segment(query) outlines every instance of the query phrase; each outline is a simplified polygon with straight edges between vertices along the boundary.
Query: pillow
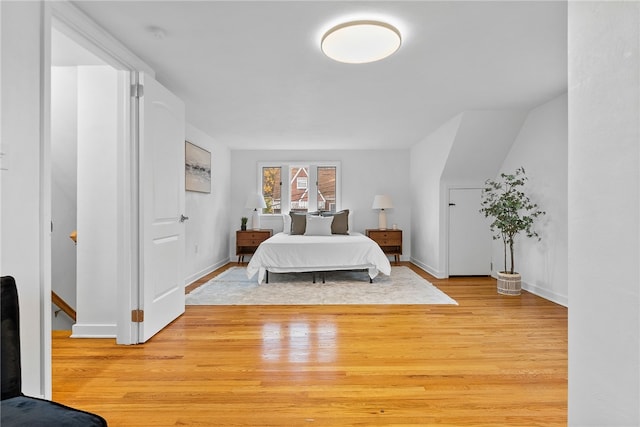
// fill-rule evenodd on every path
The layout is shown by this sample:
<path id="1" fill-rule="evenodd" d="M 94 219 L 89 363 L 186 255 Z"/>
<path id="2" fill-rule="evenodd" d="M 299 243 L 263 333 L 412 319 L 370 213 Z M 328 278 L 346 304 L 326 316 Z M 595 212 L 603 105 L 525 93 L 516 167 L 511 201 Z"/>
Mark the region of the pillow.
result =
<path id="1" fill-rule="evenodd" d="M 293 235 L 302 235 L 305 233 L 306 225 L 306 213 L 300 213 L 290 212 L 289 214 L 291 219 L 290 234 Z"/>
<path id="2" fill-rule="evenodd" d="M 291 212 L 291 210 L 289 214 L 290 218 L 290 229 L 289 234 L 296 235 L 302 235 L 305 233 L 306 225 L 306 216 L 318 216 L 321 214 L 317 211 L 304 213 L 305 212 Z M 286 219 L 285 224 L 286 226 Z"/>
<path id="3" fill-rule="evenodd" d="M 327 217 L 319 216 L 307 215 L 306 222 L 306 229 L 304 233 L 305 236 L 332 236 L 331 227 L 333 221 L 333 217 Z"/>
<path id="4" fill-rule="evenodd" d="M 292 224 L 291 216 L 289 215 L 282 215 L 283 221 L 283 233 L 288 234 L 292 233 L 291 232 L 291 222 Z"/>
<path id="5" fill-rule="evenodd" d="M 348 209 L 333 213 L 328 212 L 324 214 L 333 218 L 331 229 L 333 234 L 348 234 L 348 224 L 349 210 Z"/>

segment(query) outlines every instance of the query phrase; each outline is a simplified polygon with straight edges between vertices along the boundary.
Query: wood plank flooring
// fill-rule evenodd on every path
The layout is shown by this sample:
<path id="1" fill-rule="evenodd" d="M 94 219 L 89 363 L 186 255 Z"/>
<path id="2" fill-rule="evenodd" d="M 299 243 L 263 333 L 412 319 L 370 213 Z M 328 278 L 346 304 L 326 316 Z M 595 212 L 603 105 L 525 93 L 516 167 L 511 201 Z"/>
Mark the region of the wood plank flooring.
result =
<path id="1" fill-rule="evenodd" d="M 411 266 L 460 304 L 452 306 L 188 306 L 185 314 L 143 346 L 117 346 L 112 339 L 70 339 L 67 332 L 53 332 L 53 397 L 56 401 L 103 415 L 111 426 L 387 426 L 563 426 L 567 424 L 567 309 L 527 293 L 515 298 L 497 295 L 493 278 L 454 278 L 440 281 Z"/>

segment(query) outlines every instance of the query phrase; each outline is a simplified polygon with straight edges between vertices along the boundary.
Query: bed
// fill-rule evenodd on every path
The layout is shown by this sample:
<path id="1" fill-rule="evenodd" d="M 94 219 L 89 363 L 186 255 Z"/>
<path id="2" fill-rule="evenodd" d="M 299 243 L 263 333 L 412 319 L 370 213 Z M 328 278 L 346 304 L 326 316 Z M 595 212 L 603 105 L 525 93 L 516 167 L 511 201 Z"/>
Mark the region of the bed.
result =
<path id="1" fill-rule="evenodd" d="M 346 234 L 316 235 L 292 234 L 280 232 L 260 244 L 247 266 L 247 275 L 250 279 L 257 274 L 258 283 L 262 283 L 268 276 L 268 272 L 280 273 L 297 272 L 320 272 L 340 270 L 366 270 L 371 281 L 380 273 L 391 275 L 391 265 L 386 255 L 374 241 L 361 233 L 353 232 Z"/>

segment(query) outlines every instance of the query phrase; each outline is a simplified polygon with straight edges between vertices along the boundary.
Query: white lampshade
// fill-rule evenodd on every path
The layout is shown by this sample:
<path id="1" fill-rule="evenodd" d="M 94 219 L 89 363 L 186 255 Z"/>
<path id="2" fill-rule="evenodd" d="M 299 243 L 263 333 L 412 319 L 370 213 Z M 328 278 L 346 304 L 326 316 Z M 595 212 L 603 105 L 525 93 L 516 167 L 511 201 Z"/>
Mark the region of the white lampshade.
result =
<path id="1" fill-rule="evenodd" d="M 321 50 L 330 58 L 339 62 L 354 64 L 371 63 L 386 58 L 398 50 L 401 44 L 401 38 L 399 30 L 393 26 L 384 22 L 368 20 L 359 20 L 343 23 L 335 26 L 325 33 L 321 41 Z"/>
<path id="2" fill-rule="evenodd" d="M 376 195 L 373 202 L 372 209 L 386 209 L 393 208 L 393 205 L 390 196 L 386 195 Z"/>
<path id="3" fill-rule="evenodd" d="M 385 209 L 393 208 L 393 205 L 390 196 L 386 195 L 376 195 L 373 202 L 372 209 L 380 209 L 379 216 L 379 221 L 378 228 L 382 230 L 386 230 L 387 226 L 387 222 Z"/>
<path id="4" fill-rule="evenodd" d="M 267 206 L 264 198 L 262 194 L 258 193 L 253 193 L 248 195 L 245 205 L 245 208 L 254 209 L 252 217 L 252 227 L 254 230 L 258 230 L 261 228 L 260 219 L 260 213 L 258 209 L 266 208 Z"/>
<path id="5" fill-rule="evenodd" d="M 248 195 L 245 205 L 245 208 L 254 209 L 262 208 L 266 208 L 267 206 L 264 198 L 262 194 L 258 193 L 253 193 Z"/>

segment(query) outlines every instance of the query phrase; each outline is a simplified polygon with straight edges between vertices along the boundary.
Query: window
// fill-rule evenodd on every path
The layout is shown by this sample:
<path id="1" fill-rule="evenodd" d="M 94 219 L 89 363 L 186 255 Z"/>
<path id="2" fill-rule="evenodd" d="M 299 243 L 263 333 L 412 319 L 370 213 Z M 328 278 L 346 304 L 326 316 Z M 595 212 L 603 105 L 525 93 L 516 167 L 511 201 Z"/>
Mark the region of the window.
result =
<path id="1" fill-rule="evenodd" d="M 335 212 L 339 206 L 339 162 L 324 162 L 320 163 L 308 162 L 290 164 L 277 162 L 259 165 L 260 186 L 268 208 L 263 209 L 263 214 L 276 214 L 285 213 L 290 211 L 303 212 L 322 210 Z"/>
<path id="2" fill-rule="evenodd" d="M 296 179 L 296 183 L 297 189 L 299 189 L 306 190 L 308 185 L 308 177 L 299 177 Z"/>
<path id="3" fill-rule="evenodd" d="M 336 166 L 319 166 L 317 169 L 317 209 L 323 211 L 327 211 L 336 212 Z"/>
<path id="4" fill-rule="evenodd" d="M 309 198 L 308 188 L 309 166 L 292 166 L 290 169 L 291 182 L 290 189 L 290 211 L 305 212 L 308 210 Z"/>
<path id="5" fill-rule="evenodd" d="M 263 209 L 263 214 L 276 214 L 281 213 L 281 185 L 282 187 L 281 171 L 281 167 L 263 167 L 261 175 L 262 183 L 262 193 L 266 203 L 267 207 Z"/>

